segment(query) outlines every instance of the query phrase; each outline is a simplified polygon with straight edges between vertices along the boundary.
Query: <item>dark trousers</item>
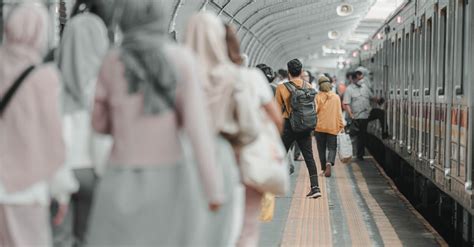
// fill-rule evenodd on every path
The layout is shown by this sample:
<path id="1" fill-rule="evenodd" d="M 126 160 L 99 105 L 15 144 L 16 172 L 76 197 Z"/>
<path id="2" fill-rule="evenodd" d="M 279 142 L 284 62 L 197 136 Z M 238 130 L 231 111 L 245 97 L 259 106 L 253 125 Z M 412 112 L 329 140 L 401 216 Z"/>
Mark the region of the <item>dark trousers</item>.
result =
<path id="1" fill-rule="evenodd" d="M 326 163 L 330 163 L 333 167 L 335 163 L 337 144 L 337 137 L 336 135 L 328 134 L 329 133 L 316 132 L 315 136 L 321 165 L 322 170 L 326 170 Z"/>
<path id="2" fill-rule="evenodd" d="M 375 108 L 371 110 L 368 120 L 369 122 L 374 120 L 378 120 L 383 131 L 383 133 L 386 133 L 388 129 L 385 122 L 385 111 L 381 109 Z"/>
<path id="3" fill-rule="evenodd" d="M 74 172 L 75 176 L 79 183 L 79 191 L 72 195 L 67 214 L 62 224 L 58 226 L 53 226 L 53 245 L 58 247 L 69 246 L 82 246 L 84 243 L 85 235 L 87 228 L 89 216 L 91 208 L 94 190 L 98 180 L 94 170 L 91 168 L 87 168 L 83 169 L 75 169 Z M 56 207 L 53 203 L 52 207 L 53 215 L 55 215 Z"/>
<path id="4" fill-rule="evenodd" d="M 313 154 L 312 145 L 311 132 L 296 133 L 292 130 L 290 122 L 287 120 L 285 120 L 284 129 L 282 137 L 283 142 L 287 151 L 291 148 L 294 142 L 296 142 L 300 149 L 305 161 L 310 177 L 311 187 L 319 187 L 318 179 L 317 174 L 317 170 Z"/>
<path id="5" fill-rule="evenodd" d="M 301 151 L 299 147 L 295 141 L 294 147 L 295 145 L 294 154 L 294 159 L 297 160 L 301 153 Z"/>
<path id="6" fill-rule="evenodd" d="M 367 139 L 367 128 L 369 120 L 367 119 L 353 119 L 352 122 L 351 126 L 350 131 L 351 136 L 355 139 L 356 145 L 356 154 L 357 158 L 363 158 L 365 152 L 365 148 L 366 144 L 365 143 Z"/>

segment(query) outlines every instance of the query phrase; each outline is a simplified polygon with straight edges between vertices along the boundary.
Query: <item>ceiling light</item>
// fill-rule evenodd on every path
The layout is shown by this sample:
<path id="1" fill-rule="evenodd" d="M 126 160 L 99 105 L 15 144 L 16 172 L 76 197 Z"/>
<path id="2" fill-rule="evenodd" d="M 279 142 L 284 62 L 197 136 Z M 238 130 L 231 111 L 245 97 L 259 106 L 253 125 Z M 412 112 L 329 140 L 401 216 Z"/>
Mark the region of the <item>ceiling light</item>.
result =
<path id="1" fill-rule="evenodd" d="M 341 16 L 348 16 L 352 14 L 353 10 L 353 6 L 347 3 L 343 3 L 339 5 L 336 10 L 338 15 Z"/>
<path id="2" fill-rule="evenodd" d="M 336 31 L 332 31 L 328 32 L 328 37 L 331 39 L 335 39 L 339 38 L 339 33 Z"/>

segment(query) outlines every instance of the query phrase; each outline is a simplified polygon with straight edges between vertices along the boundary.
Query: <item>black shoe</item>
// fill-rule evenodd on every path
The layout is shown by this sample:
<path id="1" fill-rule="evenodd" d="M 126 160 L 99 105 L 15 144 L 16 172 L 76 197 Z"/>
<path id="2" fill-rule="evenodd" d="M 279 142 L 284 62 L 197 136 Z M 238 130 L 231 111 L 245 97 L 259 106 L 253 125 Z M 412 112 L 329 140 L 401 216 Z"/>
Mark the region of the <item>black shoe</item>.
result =
<path id="1" fill-rule="evenodd" d="M 312 188 L 311 189 L 311 190 L 307 195 L 308 198 L 312 198 L 315 199 L 321 197 L 322 195 L 320 191 L 319 187 L 314 187 Z"/>
<path id="2" fill-rule="evenodd" d="M 289 172 L 291 176 L 295 171 L 295 169 L 294 165 L 291 164 Z"/>

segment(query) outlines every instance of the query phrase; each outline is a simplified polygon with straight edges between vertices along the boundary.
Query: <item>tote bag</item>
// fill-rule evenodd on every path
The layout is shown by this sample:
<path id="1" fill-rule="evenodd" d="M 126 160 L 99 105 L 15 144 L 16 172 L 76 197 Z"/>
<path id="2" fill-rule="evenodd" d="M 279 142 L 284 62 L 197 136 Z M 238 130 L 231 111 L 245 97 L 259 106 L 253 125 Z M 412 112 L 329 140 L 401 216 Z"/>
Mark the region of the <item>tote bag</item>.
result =
<path id="1" fill-rule="evenodd" d="M 277 129 L 275 125 L 269 120 L 265 113 L 262 115 L 263 122 L 263 126 L 258 137 L 254 142 L 243 147 L 241 154 L 241 171 L 244 184 L 252 187 L 258 191 L 264 193 L 271 193 L 278 196 L 286 195 L 288 193 L 290 185 L 290 180 L 288 171 L 289 169 L 286 157 L 286 152 Z"/>
<path id="2" fill-rule="evenodd" d="M 352 147 L 352 143 L 351 139 L 349 135 L 343 132 L 343 133 L 338 134 L 337 139 L 339 159 L 344 163 L 348 163 L 351 161 L 353 153 Z"/>

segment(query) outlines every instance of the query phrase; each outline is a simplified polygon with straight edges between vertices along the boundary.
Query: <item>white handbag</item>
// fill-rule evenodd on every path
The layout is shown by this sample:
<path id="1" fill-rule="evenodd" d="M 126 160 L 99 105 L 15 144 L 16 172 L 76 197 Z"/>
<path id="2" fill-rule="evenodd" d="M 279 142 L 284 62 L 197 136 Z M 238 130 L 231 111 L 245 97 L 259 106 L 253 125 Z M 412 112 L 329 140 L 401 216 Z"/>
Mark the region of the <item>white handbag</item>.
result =
<path id="1" fill-rule="evenodd" d="M 349 163 L 352 159 L 353 152 L 352 147 L 352 143 L 351 139 L 349 135 L 343 132 L 343 133 L 338 134 L 337 139 L 339 159 L 344 163 Z"/>
<path id="2" fill-rule="evenodd" d="M 240 159 L 240 163 L 244 185 L 245 184 L 252 187 L 262 193 L 271 193 L 280 196 L 285 195 L 289 192 L 290 184 L 289 169 L 286 157 L 286 152 L 277 129 L 275 125 L 269 120 L 265 113 L 262 113 L 263 122 L 263 127 L 255 141 L 243 147 Z"/>

